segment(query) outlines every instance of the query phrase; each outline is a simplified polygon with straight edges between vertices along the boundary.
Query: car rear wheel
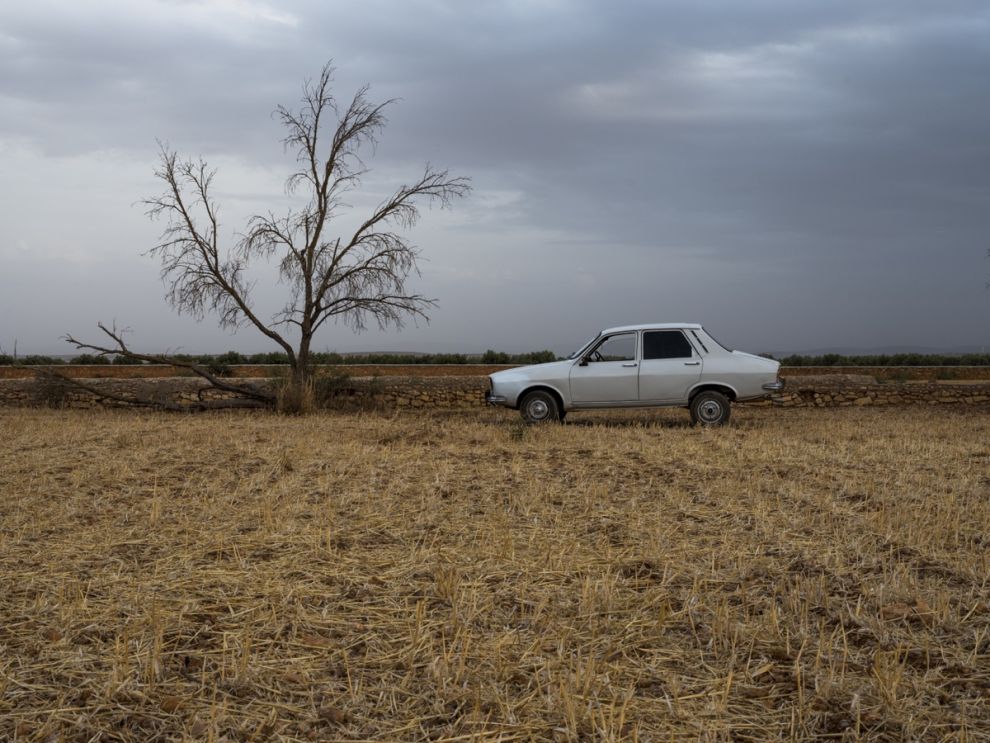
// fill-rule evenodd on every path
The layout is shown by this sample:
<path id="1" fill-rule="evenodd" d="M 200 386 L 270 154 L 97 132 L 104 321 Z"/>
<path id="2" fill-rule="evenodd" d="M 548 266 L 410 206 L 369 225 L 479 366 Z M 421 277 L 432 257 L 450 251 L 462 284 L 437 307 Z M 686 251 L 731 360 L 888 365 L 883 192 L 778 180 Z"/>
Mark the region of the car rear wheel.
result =
<path id="1" fill-rule="evenodd" d="M 720 392 L 710 390 L 699 393 L 691 400 L 690 411 L 692 423 L 708 427 L 725 425 L 729 420 L 731 412 L 729 399 Z"/>
<path id="2" fill-rule="evenodd" d="M 526 394 L 520 405 L 520 411 L 525 421 L 531 424 L 558 421 L 562 418 L 560 408 L 553 394 L 545 391 L 537 390 Z"/>

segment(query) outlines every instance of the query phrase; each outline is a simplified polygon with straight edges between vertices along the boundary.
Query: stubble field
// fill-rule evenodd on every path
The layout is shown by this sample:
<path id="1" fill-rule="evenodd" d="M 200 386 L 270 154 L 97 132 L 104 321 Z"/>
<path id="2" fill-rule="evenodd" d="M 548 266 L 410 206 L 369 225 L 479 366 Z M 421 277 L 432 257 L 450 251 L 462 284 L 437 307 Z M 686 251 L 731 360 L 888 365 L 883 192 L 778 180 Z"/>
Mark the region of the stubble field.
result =
<path id="1" fill-rule="evenodd" d="M 988 740 L 990 733 L 990 410 L 945 407 L 812 410 L 736 409 L 733 426 L 722 430 L 692 429 L 684 412 L 574 415 L 567 425 L 524 428 L 503 411 L 422 414 L 332 413 L 303 418 L 257 415 L 170 416 L 124 412 L 0 411 L 0 741 L 337 741 L 378 740 L 500 741 L 833 739 L 838 740 Z"/>

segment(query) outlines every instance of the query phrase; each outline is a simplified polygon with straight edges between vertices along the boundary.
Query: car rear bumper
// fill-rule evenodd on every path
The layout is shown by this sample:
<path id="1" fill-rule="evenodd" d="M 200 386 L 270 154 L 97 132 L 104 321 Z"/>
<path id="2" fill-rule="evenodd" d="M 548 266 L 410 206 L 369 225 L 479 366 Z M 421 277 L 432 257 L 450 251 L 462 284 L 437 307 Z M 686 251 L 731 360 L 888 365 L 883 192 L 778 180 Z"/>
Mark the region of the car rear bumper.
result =
<path id="1" fill-rule="evenodd" d="M 490 392 L 485 394 L 485 400 L 486 404 L 491 405 L 502 406 L 506 405 L 508 401 L 506 397 L 501 395 L 495 395 Z"/>
<path id="2" fill-rule="evenodd" d="M 785 387 L 785 380 L 779 379 L 774 382 L 768 383 L 762 385 L 762 389 L 768 392 L 777 392 L 783 390 Z"/>

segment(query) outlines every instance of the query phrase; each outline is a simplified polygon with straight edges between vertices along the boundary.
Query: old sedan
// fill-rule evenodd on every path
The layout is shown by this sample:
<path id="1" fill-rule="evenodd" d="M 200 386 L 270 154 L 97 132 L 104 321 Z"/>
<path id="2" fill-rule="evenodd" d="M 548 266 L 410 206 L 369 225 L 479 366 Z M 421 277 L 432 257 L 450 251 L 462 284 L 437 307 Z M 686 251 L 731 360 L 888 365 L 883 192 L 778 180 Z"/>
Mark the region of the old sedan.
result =
<path id="1" fill-rule="evenodd" d="M 684 407 L 689 409 L 693 422 L 708 426 L 721 425 L 729 420 L 731 402 L 758 399 L 783 388 L 778 361 L 722 347 L 700 324 L 668 323 L 617 327 L 605 330 L 567 359 L 497 372 L 490 376 L 490 389 L 486 397 L 488 403 L 518 409 L 526 421 L 532 423 L 560 420 L 571 410 L 634 407 Z"/>

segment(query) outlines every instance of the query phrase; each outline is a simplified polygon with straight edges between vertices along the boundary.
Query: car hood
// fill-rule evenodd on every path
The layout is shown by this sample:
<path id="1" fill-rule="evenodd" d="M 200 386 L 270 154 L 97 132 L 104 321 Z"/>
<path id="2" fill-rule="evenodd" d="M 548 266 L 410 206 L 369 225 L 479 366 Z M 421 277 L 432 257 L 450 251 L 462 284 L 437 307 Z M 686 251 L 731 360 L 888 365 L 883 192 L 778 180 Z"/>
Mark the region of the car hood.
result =
<path id="1" fill-rule="evenodd" d="M 489 376 L 496 382 L 507 382 L 523 380 L 537 381 L 555 379 L 568 376 L 570 368 L 573 364 L 573 360 L 558 361 L 524 366 L 493 373 Z"/>

